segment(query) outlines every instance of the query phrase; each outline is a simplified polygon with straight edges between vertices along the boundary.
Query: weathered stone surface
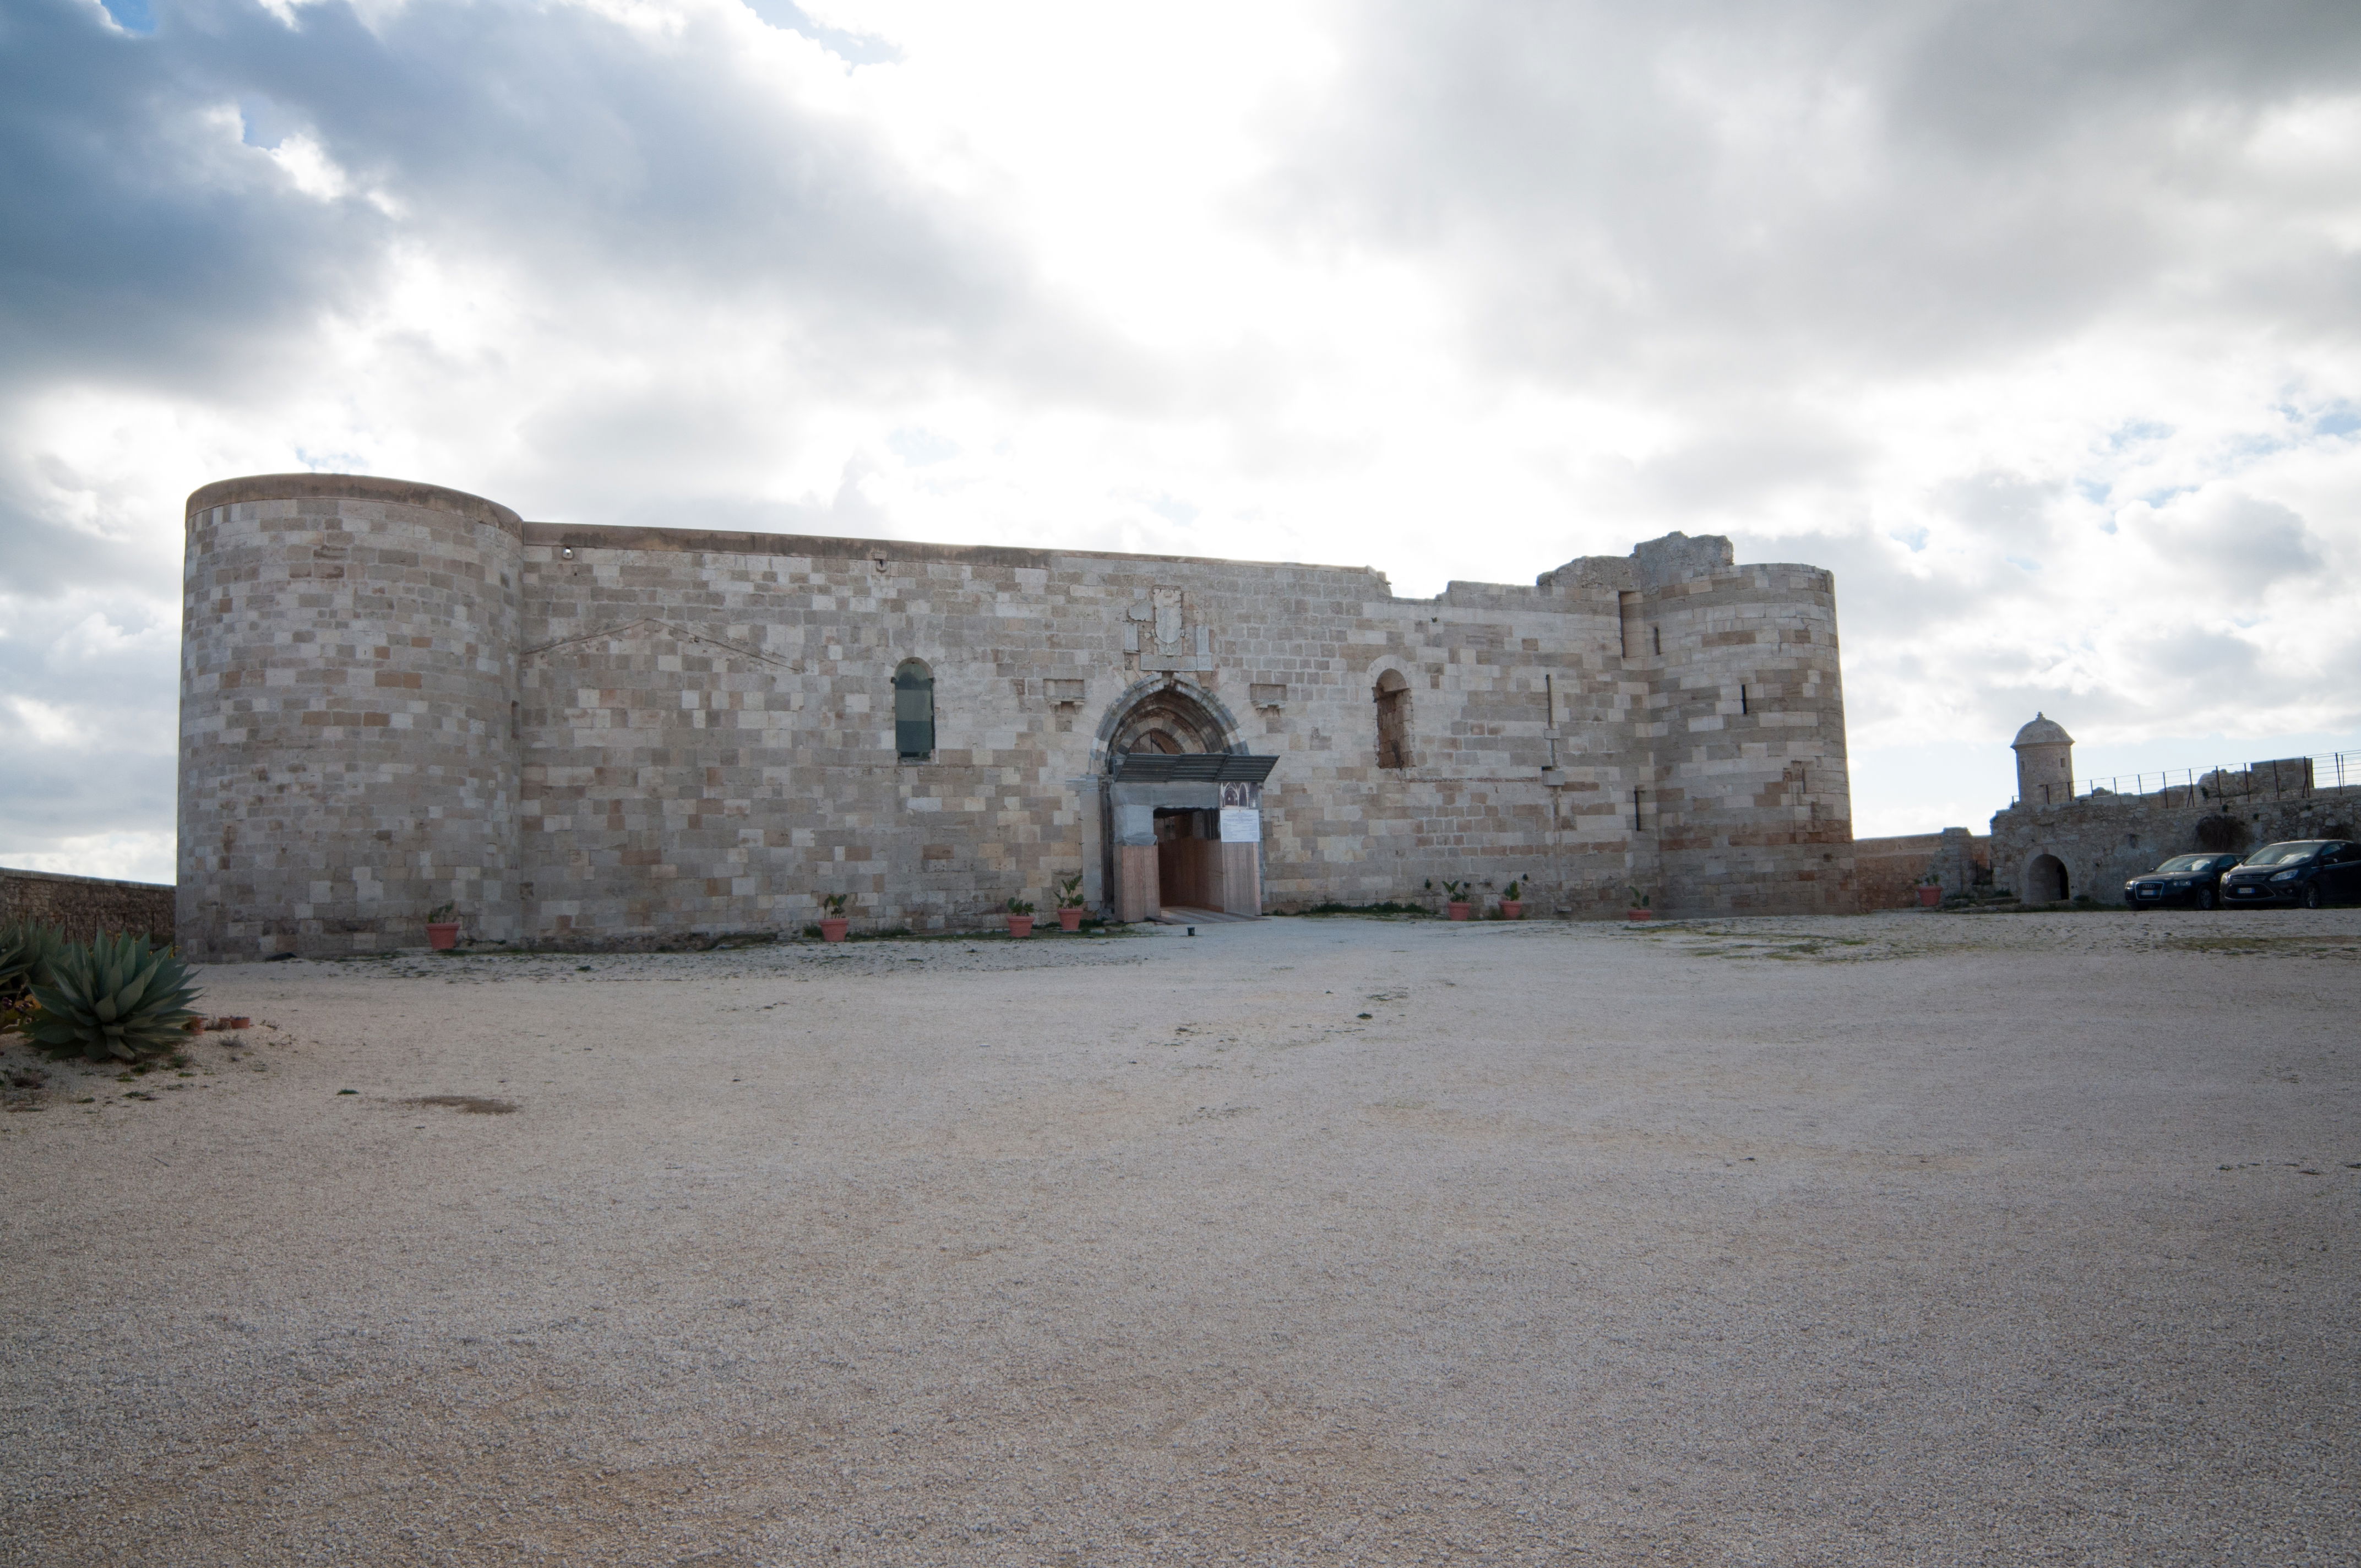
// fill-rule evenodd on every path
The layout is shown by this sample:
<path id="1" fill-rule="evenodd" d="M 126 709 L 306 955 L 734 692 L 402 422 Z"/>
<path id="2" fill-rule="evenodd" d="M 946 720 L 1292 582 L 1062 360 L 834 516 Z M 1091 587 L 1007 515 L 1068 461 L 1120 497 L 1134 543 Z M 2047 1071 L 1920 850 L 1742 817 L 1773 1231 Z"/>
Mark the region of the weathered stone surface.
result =
<path id="1" fill-rule="evenodd" d="M 1993 883 L 1991 838 L 1973 835 L 1965 828 L 1950 828 L 1936 833 L 1854 840 L 1852 847 L 1860 907 L 1865 911 L 1920 906 L 1919 888 L 1923 878 L 1931 874 L 1946 897 L 1960 897 L 1988 887 Z"/>
<path id="2" fill-rule="evenodd" d="M 840 891 L 866 926 L 983 927 L 1011 895 L 1044 902 L 1060 876 L 1080 872 L 1093 908 L 1114 906 L 1122 833 L 1105 784 L 1110 753 L 1159 730 L 1182 751 L 1246 751 L 1279 759 L 1261 795 L 1259 887 L 1268 908 L 1420 897 L 1427 881 L 1526 882 L 1534 912 L 1612 913 L 1636 883 L 1673 913 L 1851 909 L 1849 795 L 1832 581 L 1808 565 L 1731 565 L 1727 540 L 1669 538 L 1625 556 L 1570 562 L 1530 587 L 1455 582 L 1434 600 L 1397 599 L 1379 573 L 1356 568 L 517 521 L 505 508 L 430 487 L 313 475 L 231 481 L 191 498 L 183 685 L 181 929 L 192 950 L 217 957 L 416 945 L 429 907 L 456 902 L 475 937 L 588 945 L 702 932 L 798 929 Z M 927 761 L 897 760 L 892 677 L 915 658 L 934 678 L 935 750 Z M 1406 766 L 1379 765 L 1376 689 L 1390 672 L 1406 689 Z"/>
<path id="3" fill-rule="evenodd" d="M 2270 842 L 2303 839 L 2356 839 L 2361 827 L 2361 780 L 2318 777 L 2309 758 L 2269 760 L 2190 775 L 2186 783 L 2145 793 L 2073 792 L 2071 737 L 2058 722 L 2037 714 L 2013 742 L 2019 762 L 2019 798 L 1992 818 L 1990 861 L 1997 888 L 2034 903 L 2084 896 L 2107 904 L 2122 900 L 2125 883 L 2178 854 L 2246 850 Z"/>
<path id="4" fill-rule="evenodd" d="M 161 944 L 172 942 L 175 916 L 173 886 L 0 868 L 0 926 L 20 921 L 37 921 L 59 927 L 71 938 L 84 941 L 101 934 L 147 935 Z"/>
<path id="5" fill-rule="evenodd" d="M 2211 798 L 2203 788 L 2180 787 L 2145 795 L 2089 795 L 2060 805 L 2015 805 L 1992 818 L 1993 861 L 1997 885 L 2030 901 L 2047 901 L 2059 894 L 2032 870 L 2044 858 L 2054 860 L 2066 876 L 2065 897 L 2085 894 L 2104 904 L 2122 901 L 2125 883 L 2176 854 L 2251 850 L 2270 842 L 2294 839 L 2361 838 L 2361 784 L 2261 795 L 2244 780 L 2235 794 Z"/>

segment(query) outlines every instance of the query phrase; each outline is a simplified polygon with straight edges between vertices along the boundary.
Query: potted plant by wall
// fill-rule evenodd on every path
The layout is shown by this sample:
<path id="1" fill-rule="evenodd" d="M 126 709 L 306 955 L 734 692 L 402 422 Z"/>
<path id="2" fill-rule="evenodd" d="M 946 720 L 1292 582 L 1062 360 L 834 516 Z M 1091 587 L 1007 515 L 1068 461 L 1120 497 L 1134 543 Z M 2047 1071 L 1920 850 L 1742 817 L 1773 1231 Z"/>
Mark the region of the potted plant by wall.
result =
<path id="1" fill-rule="evenodd" d="M 1079 931 L 1084 910 L 1081 887 L 1082 879 L 1079 872 L 1060 879 L 1058 889 L 1057 913 L 1062 931 L 1071 933 Z"/>
<path id="2" fill-rule="evenodd" d="M 1512 880 L 1502 891 L 1499 905 L 1501 917 L 1505 920 L 1521 920 L 1523 913 L 1523 905 L 1521 901 L 1521 878 Z"/>
<path id="3" fill-rule="evenodd" d="M 455 949 L 461 924 L 456 917 L 456 905 L 447 902 L 428 912 L 425 927 L 431 948 L 434 950 Z"/>
<path id="4" fill-rule="evenodd" d="M 1917 885 L 1918 903 L 1923 907 L 1938 907 L 1942 902 L 1943 891 L 1939 880 L 1930 872 L 1920 879 Z"/>
<path id="5" fill-rule="evenodd" d="M 824 940 L 830 942 L 841 942 L 846 939 L 849 925 L 846 911 L 849 902 L 849 894 L 839 893 L 821 895 L 820 902 L 825 912 L 818 923 Z"/>
<path id="6" fill-rule="evenodd" d="M 1034 923 L 1035 905 L 1016 896 L 1007 901 L 1007 920 L 1009 935 L 1013 938 L 1029 938 Z"/>
<path id="7" fill-rule="evenodd" d="M 1627 920 L 1637 922 L 1653 920 L 1651 895 L 1643 891 L 1636 884 L 1628 884 L 1631 903 L 1627 910 Z"/>
<path id="8" fill-rule="evenodd" d="M 1455 921 L 1465 921 L 1470 919 L 1472 905 L 1468 896 L 1470 886 L 1468 882 L 1446 880 L 1444 883 L 1448 918 Z"/>

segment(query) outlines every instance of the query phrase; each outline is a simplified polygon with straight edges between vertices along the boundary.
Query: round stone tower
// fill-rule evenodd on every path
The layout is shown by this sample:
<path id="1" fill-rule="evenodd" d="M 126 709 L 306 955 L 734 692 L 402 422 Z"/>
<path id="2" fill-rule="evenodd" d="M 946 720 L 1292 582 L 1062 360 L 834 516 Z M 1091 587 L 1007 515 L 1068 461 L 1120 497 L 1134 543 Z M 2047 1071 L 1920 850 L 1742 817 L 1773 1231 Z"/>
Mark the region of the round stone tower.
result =
<path id="1" fill-rule="evenodd" d="M 2071 755 L 2073 740 L 2062 726 L 2040 714 L 2019 730 L 2012 745 L 2016 754 L 2019 801 L 2027 805 L 2062 804 L 2072 799 Z"/>
<path id="2" fill-rule="evenodd" d="M 354 476 L 300 474 L 235 478 L 199 488 L 187 500 L 181 717 L 177 931 L 184 953 L 208 960 L 423 946 L 427 914 L 450 903 L 469 938 L 513 938 L 519 912 L 514 817 L 519 767 L 516 702 L 522 521 L 514 512 L 479 498 L 422 484 Z"/>

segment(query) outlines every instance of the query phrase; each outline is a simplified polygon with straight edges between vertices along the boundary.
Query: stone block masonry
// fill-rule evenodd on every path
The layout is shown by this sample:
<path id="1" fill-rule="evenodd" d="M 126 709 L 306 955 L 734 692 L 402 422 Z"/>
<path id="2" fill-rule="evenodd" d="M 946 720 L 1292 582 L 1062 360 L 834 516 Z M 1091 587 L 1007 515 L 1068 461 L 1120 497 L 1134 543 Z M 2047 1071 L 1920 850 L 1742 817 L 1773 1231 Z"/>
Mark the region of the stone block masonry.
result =
<path id="1" fill-rule="evenodd" d="M 2271 795 L 2237 794 L 2210 798 L 2201 790 L 2178 788 L 2152 793 L 2085 795 L 2052 805 L 2020 802 L 1993 817 L 1991 845 L 1996 883 L 2028 902 L 2047 903 L 2085 894 L 2103 904 L 2122 902 L 2125 882 L 2179 854 L 2250 850 L 2270 842 L 2311 839 L 2361 839 L 2361 784 Z"/>
<path id="2" fill-rule="evenodd" d="M 1932 876 L 1946 897 L 1962 897 L 1990 888 L 1993 881 L 1990 838 L 1975 836 L 1962 827 L 1934 833 L 1854 840 L 1852 847 L 1860 907 L 1866 911 L 1920 907 L 1919 889 L 1923 878 Z"/>
<path id="3" fill-rule="evenodd" d="M 181 732 L 180 927 L 192 952 L 219 959 L 419 945 L 427 910 L 453 902 L 474 938 L 590 947 L 802 928 L 840 892 L 862 927 L 984 928 L 1012 895 L 1041 903 L 1071 873 L 1097 911 L 1117 904 L 1119 850 L 1255 829 L 1221 857 L 1257 856 L 1263 908 L 1413 899 L 1444 879 L 1526 883 L 1536 913 L 1614 914 L 1636 883 L 1673 914 L 1850 910 L 1854 896 L 1833 583 L 1812 566 L 1734 565 L 1727 540 L 1668 537 L 1623 556 L 1572 561 L 1528 587 L 1455 583 L 1434 599 L 1401 599 L 1370 569 L 525 521 L 502 506 L 434 487 L 335 475 L 230 479 L 190 498 Z M 1202 752 L 1276 758 L 1265 783 L 1125 783 L 1124 758 Z M 1180 902 L 1143 884 L 1133 902 Z M 1212 863 L 1170 848 L 1166 865 Z"/>
<path id="4" fill-rule="evenodd" d="M 28 920 L 60 927 L 71 939 L 85 941 L 102 934 L 146 936 L 164 946 L 174 941 L 175 892 L 173 886 L 0 868 L 0 926 Z"/>

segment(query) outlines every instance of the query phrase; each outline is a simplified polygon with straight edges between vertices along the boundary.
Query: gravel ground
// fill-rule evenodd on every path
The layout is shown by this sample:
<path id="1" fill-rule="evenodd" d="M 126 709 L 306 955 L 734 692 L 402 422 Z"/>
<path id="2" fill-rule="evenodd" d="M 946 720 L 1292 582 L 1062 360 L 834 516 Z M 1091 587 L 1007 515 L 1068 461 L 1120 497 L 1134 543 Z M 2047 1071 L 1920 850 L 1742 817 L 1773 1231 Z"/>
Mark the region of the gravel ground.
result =
<path id="1" fill-rule="evenodd" d="M 1044 1563 L 2350 1564 L 2360 1559 L 2355 1218 L 2361 1213 L 2361 911 L 2317 914 L 1896 916 L 1613 927 L 1289 918 L 1170 938 L 903 942 L 674 955 L 309 961 L 209 970 L 207 1007 L 257 1021 L 140 1080 L 54 1067 L 0 1116 L 0 1562 L 37 1563 Z"/>

